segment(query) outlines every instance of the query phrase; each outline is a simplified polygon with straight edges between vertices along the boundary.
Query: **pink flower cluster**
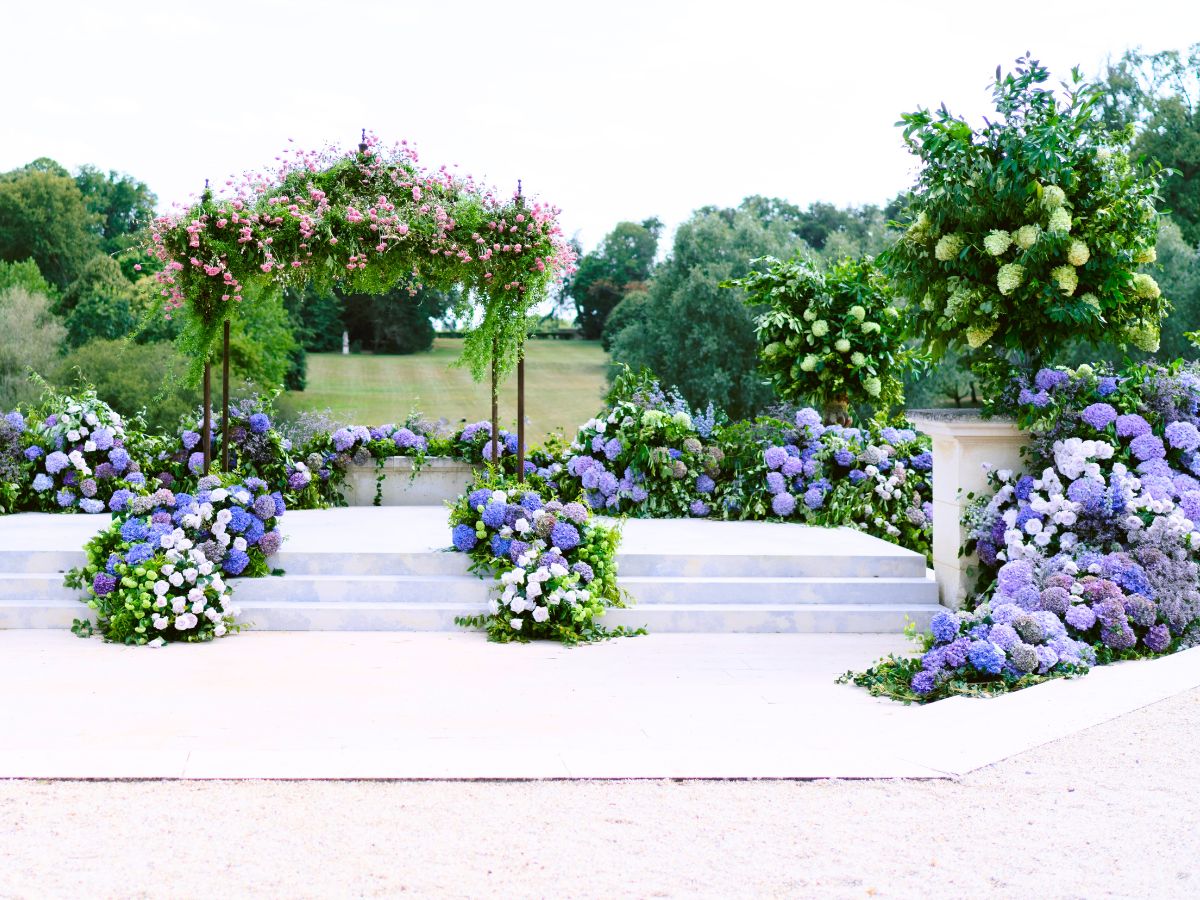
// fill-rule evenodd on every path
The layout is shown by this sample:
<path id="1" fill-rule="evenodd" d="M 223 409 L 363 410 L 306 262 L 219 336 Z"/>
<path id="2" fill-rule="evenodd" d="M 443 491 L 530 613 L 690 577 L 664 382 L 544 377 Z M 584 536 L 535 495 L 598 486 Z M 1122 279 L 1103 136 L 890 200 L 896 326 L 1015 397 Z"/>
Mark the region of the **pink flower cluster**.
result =
<path id="1" fill-rule="evenodd" d="M 404 141 L 385 152 L 370 134 L 365 153 L 329 148 L 321 152 L 290 151 L 277 158 L 278 168 L 267 172 L 247 172 L 238 183 L 227 179 L 228 196 L 215 199 L 207 194 L 192 206 L 154 220 L 148 252 L 163 264 L 158 276 L 168 315 L 190 302 L 204 319 L 220 316 L 212 299 L 240 303 L 248 279 L 304 279 L 308 266 L 332 259 L 348 275 L 369 268 L 373 259 L 397 252 L 406 254 L 399 266 L 419 281 L 437 258 L 443 282 L 447 274 L 466 286 L 526 294 L 533 287 L 536 293 L 574 271 L 575 253 L 561 231 L 557 209 L 537 202 L 526 208 L 521 197 L 501 199 L 469 178 L 454 175 L 444 166 L 434 172 L 422 169 L 416 152 Z"/>

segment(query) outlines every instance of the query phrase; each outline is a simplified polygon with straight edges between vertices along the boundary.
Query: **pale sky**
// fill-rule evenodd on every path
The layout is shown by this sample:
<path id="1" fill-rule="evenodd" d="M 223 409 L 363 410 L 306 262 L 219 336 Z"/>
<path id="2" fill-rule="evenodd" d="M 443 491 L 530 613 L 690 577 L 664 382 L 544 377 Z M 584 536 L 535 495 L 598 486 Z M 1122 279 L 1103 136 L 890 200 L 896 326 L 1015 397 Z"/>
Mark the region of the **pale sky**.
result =
<path id="1" fill-rule="evenodd" d="M 778 196 L 796 203 L 881 204 L 912 181 L 913 166 L 894 125 L 901 112 L 941 103 L 974 119 L 990 111 L 988 85 L 996 67 L 1029 50 L 1058 76 L 1077 63 L 1090 74 L 1128 47 L 1181 48 L 1200 39 L 1200 4 L 1194 0 L 991 2 L 822 2 L 742 0 L 680 3 L 617 0 L 384 2 L 380 0 L 206 0 L 191 3 L 90 1 L 7 4 L 3 14 L 1 171 L 46 155 L 73 169 L 84 162 L 129 173 L 151 185 L 163 207 L 189 198 L 205 181 L 270 165 L 291 138 L 302 147 L 355 144 L 364 125 L 388 143 L 403 138 L 416 143 L 426 165 L 452 164 L 506 191 L 522 178 L 527 192 L 560 206 L 565 229 L 591 248 L 617 221 L 658 215 L 672 228 L 702 204 L 734 205 L 749 193 Z"/>

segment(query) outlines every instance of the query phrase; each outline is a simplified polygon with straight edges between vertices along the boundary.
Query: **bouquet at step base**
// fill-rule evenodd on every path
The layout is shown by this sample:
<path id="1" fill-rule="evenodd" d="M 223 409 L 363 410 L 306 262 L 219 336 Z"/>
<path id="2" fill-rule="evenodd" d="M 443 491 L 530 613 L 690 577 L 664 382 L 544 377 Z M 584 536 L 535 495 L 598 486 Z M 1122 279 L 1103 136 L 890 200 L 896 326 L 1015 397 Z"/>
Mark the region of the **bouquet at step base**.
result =
<path id="1" fill-rule="evenodd" d="M 619 539 L 618 529 L 597 524 L 583 503 L 544 499 L 537 487 L 499 478 L 479 483 L 452 506 L 450 519 L 455 550 L 471 555 L 471 570 L 483 577 L 495 577 L 498 596 L 489 601 L 488 615 L 458 619 L 460 625 L 486 628 L 490 639 L 502 642 L 549 638 L 572 644 L 626 633 L 623 629 L 608 630 L 599 623 L 608 608 L 625 606 L 617 586 L 615 554 Z"/>
<path id="2" fill-rule="evenodd" d="M 43 511 L 77 511 L 93 514 L 107 512 L 146 482 L 139 463 L 126 445 L 128 437 L 122 417 L 97 397 L 95 390 L 90 388 L 73 397 L 48 392 L 41 419 L 26 431 L 27 446 L 23 454 L 33 467 L 31 505 Z"/>
<path id="3" fill-rule="evenodd" d="M 166 488 L 132 497 L 110 526 L 86 544 L 87 566 L 67 573 L 66 586 L 86 590 L 86 602 L 96 613 L 99 631 L 107 639 L 120 643 L 160 645 L 168 641 L 203 642 L 240 629 L 228 577 L 267 575 L 267 558 L 279 549 L 282 538 L 277 522 L 286 509 L 281 494 L 269 492 L 262 479 L 237 480 L 213 475 L 201 478 L 195 494 L 175 493 Z"/>

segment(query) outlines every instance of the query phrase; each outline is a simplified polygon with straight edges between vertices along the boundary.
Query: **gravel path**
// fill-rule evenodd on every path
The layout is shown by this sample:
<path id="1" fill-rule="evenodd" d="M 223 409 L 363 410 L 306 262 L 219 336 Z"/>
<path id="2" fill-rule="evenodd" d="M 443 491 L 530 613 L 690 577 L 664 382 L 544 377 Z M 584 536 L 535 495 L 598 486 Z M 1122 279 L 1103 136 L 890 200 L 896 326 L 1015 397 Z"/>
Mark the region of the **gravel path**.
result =
<path id="1" fill-rule="evenodd" d="M 953 781 L 690 782 L 0 782 L 0 897 L 197 896 L 385 896 L 397 895 L 499 896 L 1142 897 L 1200 896 L 1200 815 L 1200 690 L 1194 690 Z"/>

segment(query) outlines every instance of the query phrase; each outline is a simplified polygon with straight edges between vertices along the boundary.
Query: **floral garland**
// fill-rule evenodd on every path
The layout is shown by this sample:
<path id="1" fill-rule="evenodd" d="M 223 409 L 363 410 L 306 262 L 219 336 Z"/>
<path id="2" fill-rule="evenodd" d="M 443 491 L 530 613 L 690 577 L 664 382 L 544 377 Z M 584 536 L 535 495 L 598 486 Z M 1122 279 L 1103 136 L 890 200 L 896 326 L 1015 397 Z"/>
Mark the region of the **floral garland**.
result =
<path id="1" fill-rule="evenodd" d="M 497 596 L 490 600 L 488 614 L 457 619 L 462 627 L 485 628 L 491 641 L 505 642 L 547 638 L 570 644 L 628 634 L 624 628 L 606 629 L 600 621 L 607 609 L 626 605 L 617 586 L 615 554 L 619 539 L 619 529 L 594 522 L 586 505 L 543 498 L 543 493 L 532 486 L 501 477 L 482 479 L 452 505 L 450 517 L 454 549 L 471 556 L 471 570 L 483 577 L 495 577 Z"/>
<path id="2" fill-rule="evenodd" d="M 87 565 L 66 573 L 66 586 L 86 590 L 86 604 L 96 612 L 99 632 L 107 639 L 119 643 L 160 645 L 169 641 L 204 642 L 240 629 L 228 578 L 238 576 L 256 577 L 268 574 L 267 558 L 277 552 L 283 539 L 277 523 L 286 508 L 280 493 L 270 493 L 259 478 L 238 482 L 212 475 L 201 478 L 195 494 L 175 493 L 165 488 L 131 497 L 119 511 L 110 527 L 87 542 Z M 76 622 L 77 633 L 90 634 L 90 624 Z"/>
<path id="3" fill-rule="evenodd" d="M 378 293 L 404 283 L 414 292 L 423 286 L 445 289 L 462 287 L 462 296 L 484 298 L 483 317 L 465 341 L 463 360 L 478 381 L 493 364 L 500 376 L 511 370 L 528 324 L 527 311 L 544 296 L 548 286 L 571 271 L 576 256 L 557 221 L 557 210 L 539 203 L 527 205 L 520 196 L 503 198 L 444 167 L 432 172 L 421 166 L 416 151 L 405 143 L 386 150 L 375 137 L 367 135 L 357 151 L 287 152 L 276 171 L 248 174 L 240 183 L 226 182 L 229 194 L 214 198 L 207 190 L 198 204 L 154 220 L 148 250 L 161 268 L 157 275 L 167 313 L 181 312 L 188 320 L 181 340 L 198 370 L 216 340 L 218 328 L 240 304 L 289 284 L 311 282 L 327 288 L 339 283 L 352 292 Z"/>

